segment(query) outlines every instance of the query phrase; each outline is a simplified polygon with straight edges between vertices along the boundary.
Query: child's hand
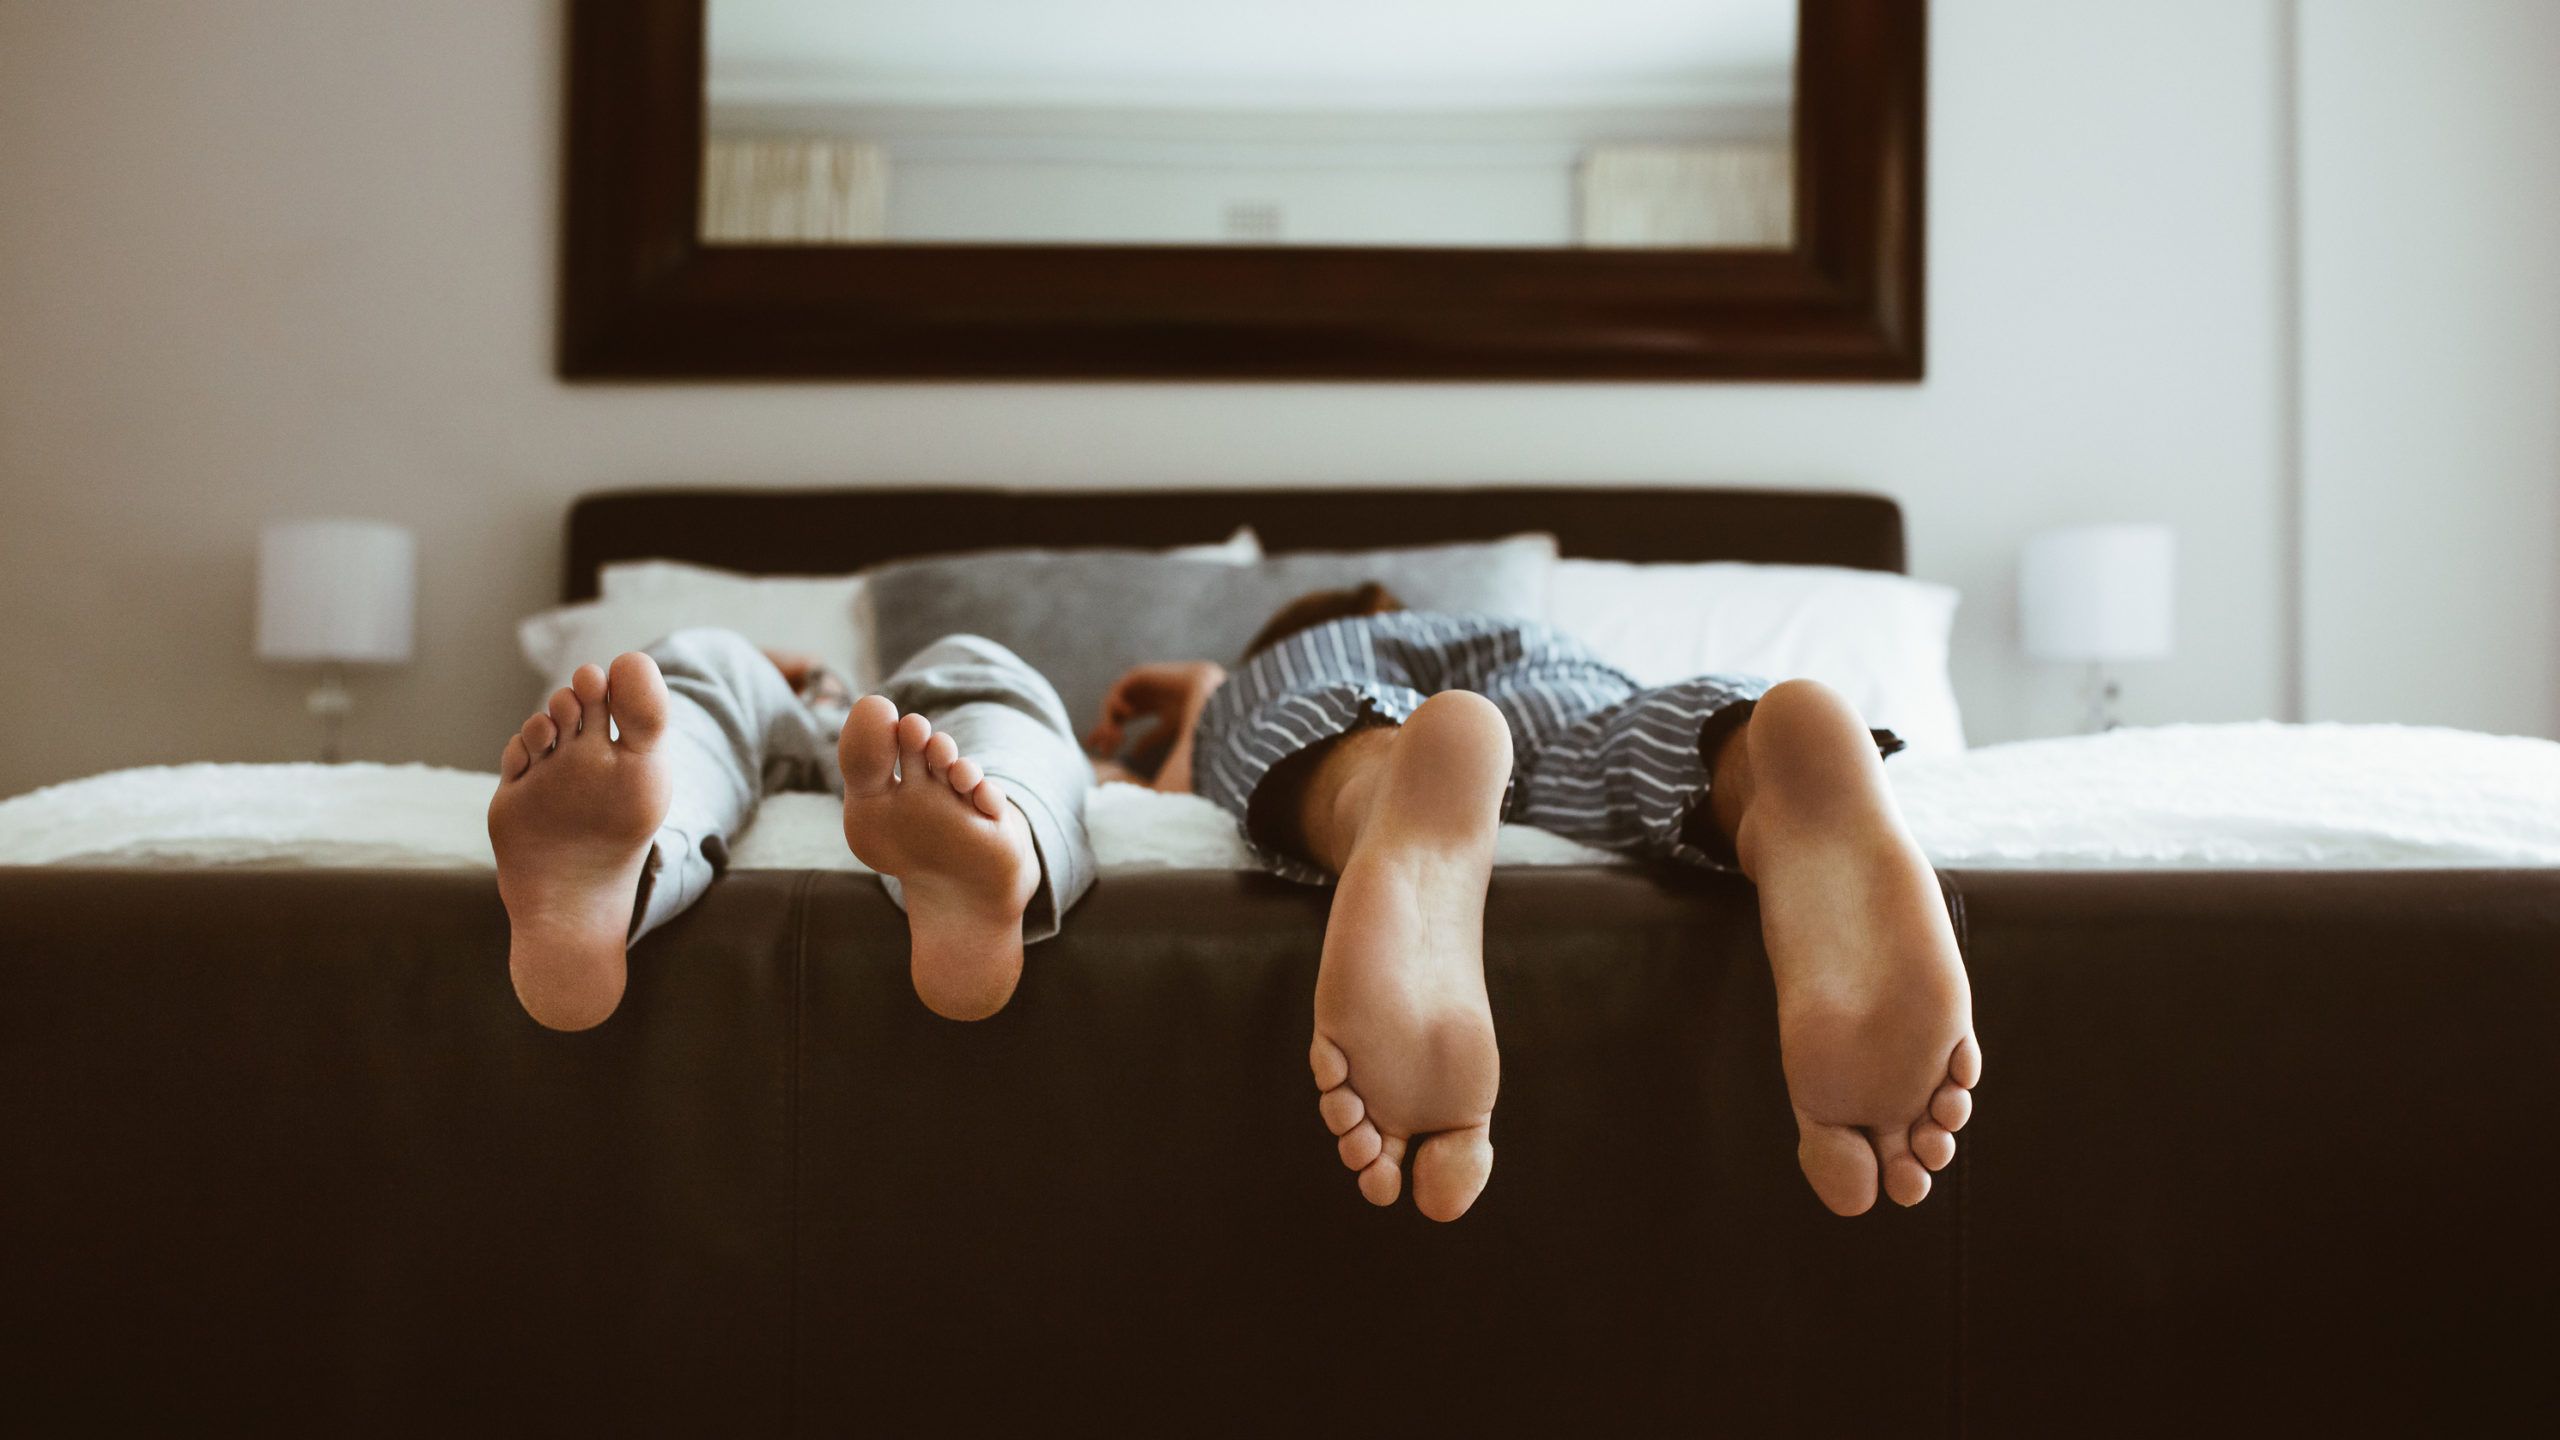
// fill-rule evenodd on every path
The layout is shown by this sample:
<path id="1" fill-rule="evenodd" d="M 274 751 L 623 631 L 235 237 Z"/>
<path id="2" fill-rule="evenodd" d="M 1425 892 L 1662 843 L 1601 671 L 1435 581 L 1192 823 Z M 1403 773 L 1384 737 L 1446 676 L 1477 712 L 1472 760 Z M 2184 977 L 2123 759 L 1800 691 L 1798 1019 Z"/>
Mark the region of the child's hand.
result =
<path id="1" fill-rule="evenodd" d="M 804 685 L 809 675 L 819 664 L 816 656 L 803 652 L 772 649 L 767 649 L 762 652 L 796 691 Z"/>
<path id="2" fill-rule="evenodd" d="M 1119 755 L 1132 744 L 1132 726 L 1142 727 L 1135 737 L 1134 759 L 1147 762 L 1168 749 L 1196 716 L 1198 708 L 1225 677 L 1224 669 L 1211 662 L 1175 662 L 1143 665 L 1126 672 L 1114 684 L 1104 700 L 1101 718 L 1084 739 L 1088 754 L 1106 757 Z"/>

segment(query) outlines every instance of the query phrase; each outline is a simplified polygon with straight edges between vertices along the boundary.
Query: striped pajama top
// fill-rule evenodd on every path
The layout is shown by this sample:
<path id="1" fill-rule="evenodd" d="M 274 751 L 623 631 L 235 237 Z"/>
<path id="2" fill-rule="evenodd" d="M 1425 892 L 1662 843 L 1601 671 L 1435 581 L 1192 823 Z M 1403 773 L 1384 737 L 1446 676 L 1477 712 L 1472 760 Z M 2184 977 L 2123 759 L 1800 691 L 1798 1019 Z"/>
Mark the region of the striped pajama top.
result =
<path id="1" fill-rule="evenodd" d="M 1430 695 L 1449 690 L 1471 690 L 1492 702 L 1508 722 L 1515 766 L 1502 816 L 1603 849 L 1731 869 L 1731 847 L 1710 827 L 1689 824 L 1709 791 L 1707 755 L 1724 730 L 1741 722 L 1769 682 L 1743 675 L 1710 675 L 1644 688 L 1576 642 L 1544 625 L 1493 617 L 1396 612 L 1334 621 L 1299 632 L 1253 656 L 1212 696 L 1199 721 L 1194 747 L 1194 789 L 1236 817 L 1255 853 L 1274 873 L 1319 884 L 1332 878 L 1302 857 L 1275 848 L 1250 824 L 1254 796 L 1276 765 L 1364 725 L 1401 723 Z M 1902 748 L 1900 739 L 1878 731 L 1884 754 Z"/>

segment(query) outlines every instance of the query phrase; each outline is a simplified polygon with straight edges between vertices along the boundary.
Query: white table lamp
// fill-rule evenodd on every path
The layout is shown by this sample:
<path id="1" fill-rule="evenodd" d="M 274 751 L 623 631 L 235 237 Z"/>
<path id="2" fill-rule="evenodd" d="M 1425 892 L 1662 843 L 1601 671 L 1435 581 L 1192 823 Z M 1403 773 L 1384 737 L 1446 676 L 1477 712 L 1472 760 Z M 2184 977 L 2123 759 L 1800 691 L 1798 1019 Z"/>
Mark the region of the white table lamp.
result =
<path id="1" fill-rule="evenodd" d="M 2114 729 L 2119 688 L 2107 667 L 2120 662 L 2168 658 L 2174 647 L 2175 535 L 2169 526 L 2146 523 L 2072 525 L 2039 533 L 2029 539 L 2021 557 L 2018 599 L 2024 649 L 2032 659 L 2081 663 L 2089 666 L 2089 729 Z"/>
<path id="2" fill-rule="evenodd" d="M 268 523 L 261 531 L 258 562 L 257 654 L 266 662 L 315 663 L 324 666 L 321 682 L 309 699 L 309 709 L 323 724 L 323 760 L 340 760 L 340 731 L 353 700 L 343 681 L 346 664 L 404 664 L 412 654 L 415 599 L 415 544 L 409 531 L 393 524 L 357 520 L 298 520 Z"/>

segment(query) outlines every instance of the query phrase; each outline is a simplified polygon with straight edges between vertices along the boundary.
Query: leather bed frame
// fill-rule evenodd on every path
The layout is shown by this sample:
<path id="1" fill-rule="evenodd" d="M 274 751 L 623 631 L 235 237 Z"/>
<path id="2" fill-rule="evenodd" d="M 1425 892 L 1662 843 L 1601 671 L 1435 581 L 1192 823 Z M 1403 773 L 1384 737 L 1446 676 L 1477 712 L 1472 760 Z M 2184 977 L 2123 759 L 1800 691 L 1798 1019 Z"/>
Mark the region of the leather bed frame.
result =
<path id="1" fill-rule="evenodd" d="M 1360 1202 L 1317 1119 L 1303 1060 L 1325 896 L 1260 876 L 1186 871 L 1109 877 L 1035 956 L 1012 1007 L 977 1026 L 935 1020 L 907 990 L 904 927 L 875 883 L 844 873 L 737 872 L 637 953 L 622 1012 L 593 1033 L 549 1035 L 519 1013 L 505 979 L 505 921 L 489 876 L 446 872 L 0 869 L 1 1411 L 16 1429 L 967 1434 L 971 1433 L 1984 1434 L 2453 1430 L 2549 1419 L 2553 1296 L 2560 872 L 1947 874 L 1988 1057 L 1979 1115 L 1926 1204 L 1842 1221 L 1822 1212 L 1796 1173 L 1752 892 L 1731 876 L 1506 869 L 1491 888 L 1487 961 L 1505 1060 L 1495 1179 L 1474 1214 L 1448 1228 Z M 1176 544 L 1254 522 L 1274 549 L 1557 530 L 1570 554 L 1902 564 L 1899 514 L 1873 496 L 1521 491 L 960 497 L 985 542 Z M 572 516 L 570 595 L 609 558 L 667 554 L 765 571 L 824 571 L 910 551 L 953 495 L 696 492 L 591 497 Z"/>

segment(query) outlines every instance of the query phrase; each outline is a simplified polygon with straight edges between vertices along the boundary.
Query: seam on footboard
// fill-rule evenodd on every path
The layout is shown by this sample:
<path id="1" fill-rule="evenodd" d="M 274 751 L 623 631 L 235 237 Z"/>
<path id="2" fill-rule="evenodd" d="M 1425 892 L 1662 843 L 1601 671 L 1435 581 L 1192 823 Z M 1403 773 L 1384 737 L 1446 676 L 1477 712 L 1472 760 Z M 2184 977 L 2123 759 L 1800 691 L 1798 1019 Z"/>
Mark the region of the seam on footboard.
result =
<path id="1" fill-rule="evenodd" d="M 804 1277 L 801 1253 L 801 1235 L 804 1212 L 802 1102 L 804 1086 L 805 1011 L 810 895 L 820 871 L 804 870 L 793 888 L 790 910 L 790 969 L 787 998 L 789 1028 L 785 1127 L 789 1170 L 788 1176 L 787 1345 L 788 1349 L 787 1428 L 792 1434 L 802 1431 L 801 1405 L 804 1356 L 801 1295 Z"/>
<path id="2" fill-rule="evenodd" d="M 1951 1308 L 1951 1429 L 1959 1437 L 1970 1433 L 1968 1397 L 1971 1339 L 1968 1329 L 1970 1305 L 1970 1175 L 1972 1138 L 1960 1148 L 1952 1168 L 1953 1193 L 1952 1266 L 1949 1301 Z M 1964 892 L 1955 877 L 1942 870 L 1936 872 L 1947 902 L 1952 928 L 1970 980 L 1969 926 Z"/>
<path id="3" fill-rule="evenodd" d="M 1970 1157 L 1960 1153 L 1954 1164 L 1954 1267 L 1952 1283 L 1953 1430 L 1959 1436 L 1970 1434 L 1969 1410 L 1969 1380 L 1971 1339 L 1968 1326 L 1970 1307 Z"/>

